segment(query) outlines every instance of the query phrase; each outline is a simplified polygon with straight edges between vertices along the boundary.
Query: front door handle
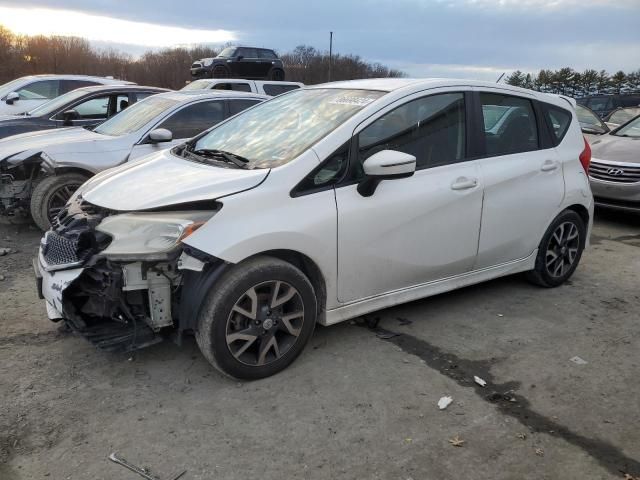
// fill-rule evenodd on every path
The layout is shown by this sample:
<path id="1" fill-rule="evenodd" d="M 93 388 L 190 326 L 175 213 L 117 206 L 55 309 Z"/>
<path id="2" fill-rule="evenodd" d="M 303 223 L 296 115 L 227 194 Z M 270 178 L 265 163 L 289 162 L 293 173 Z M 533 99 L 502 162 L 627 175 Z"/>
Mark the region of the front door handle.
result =
<path id="1" fill-rule="evenodd" d="M 551 160 L 546 160 L 541 167 L 541 171 L 552 171 L 557 169 L 559 164 L 555 161 Z"/>
<path id="2" fill-rule="evenodd" d="M 474 188 L 478 185 L 478 181 L 474 178 L 460 177 L 454 181 L 451 185 L 451 190 L 462 190 Z"/>

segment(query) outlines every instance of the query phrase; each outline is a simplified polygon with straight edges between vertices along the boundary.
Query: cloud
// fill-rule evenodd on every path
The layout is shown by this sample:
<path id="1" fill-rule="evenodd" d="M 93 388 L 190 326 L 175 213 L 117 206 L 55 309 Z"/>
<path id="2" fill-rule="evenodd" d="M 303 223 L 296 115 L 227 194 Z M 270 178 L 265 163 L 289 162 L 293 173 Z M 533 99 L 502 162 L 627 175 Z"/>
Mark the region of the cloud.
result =
<path id="1" fill-rule="evenodd" d="M 221 43 L 236 40 L 236 36 L 233 32 L 222 29 L 217 30 L 189 29 L 181 27 L 118 19 L 110 17 L 68 10 L 37 8 L 0 7 L 0 23 L 17 33 L 28 35 L 44 34 L 49 35 L 66 35 L 82 37 L 92 41 L 101 42 L 117 41 L 121 44 L 139 45 L 149 47 L 165 47 L 177 45 L 188 45 L 204 43 Z"/>
<path id="2" fill-rule="evenodd" d="M 240 3 L 185 0 L 55 0 L 60 8 L 133 22 L 130 27 L 110 30 L 111 38 L 103 39 L 99 45 L 133 43 L 161 47 L 173 43 L 224 43 L 214 33 L 225 32 L 241 43 L 274 48 L 282 52 L 301 44 L 311 45 L 322 50 L 328 49 L 329 30 L 334 31 L 334 52 L 357 54 L 369 61 L 376 61 L 404 70 L 411 76 L 452 76 L 492 80 L 505 70 L 537 71 L 543 68 L 553 69 L 568 66 L 578 69 L 588 68 L 631 71 L 640 68 L 640 39 L 637 22 L 640 17 L 640 0 L 379 0 L 303 2 L 299 0 L 244 0 Z M 52 5 L 48 0 L 0 0 L 5 4 L 23 8 Z M 149 24 L 182 29 L 180 34 L 151 36 L 145 33 Z M 132 29 L 143 39 L 123 39 Z M 142 46 L 122 48 L 138 54 Z M 47 17 L 46 26 L 57 24 Z M 4 23 L 4 15 L 0 12 L 0 23 Z M 206 32 L 193 37 L 193 32 Z"/>

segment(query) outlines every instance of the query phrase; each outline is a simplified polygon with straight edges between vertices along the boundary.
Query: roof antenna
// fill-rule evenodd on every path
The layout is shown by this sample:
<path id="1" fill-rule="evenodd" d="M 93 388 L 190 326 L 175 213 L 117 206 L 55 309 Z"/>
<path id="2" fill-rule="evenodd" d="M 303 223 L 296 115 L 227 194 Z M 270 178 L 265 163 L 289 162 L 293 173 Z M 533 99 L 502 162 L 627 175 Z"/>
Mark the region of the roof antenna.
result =
<path id="1" fill-rule="evenodd" d="M 506 73 L 505 71 L 504 74 L 503 72 L 501 76 L 500 74 L 500 76 L 497 80 L 496 83 L 499 83 L 502 78 L 503 78 Z"/>

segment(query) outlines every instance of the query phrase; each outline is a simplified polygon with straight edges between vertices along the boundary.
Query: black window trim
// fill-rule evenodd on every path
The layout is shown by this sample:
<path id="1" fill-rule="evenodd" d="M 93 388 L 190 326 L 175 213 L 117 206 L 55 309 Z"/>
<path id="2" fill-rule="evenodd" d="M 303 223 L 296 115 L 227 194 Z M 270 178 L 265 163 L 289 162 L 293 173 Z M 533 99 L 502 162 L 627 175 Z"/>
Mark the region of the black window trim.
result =
<path id="1" fill-rule="evenodd" d="M 321 192 L 326 190 L 333 189 L 338 186 L 342 186 L 341 183 L 351 170 L 351 160 L 353 152 L 353 137 L 352 137 L 331 153 L 324 160 L 301 179 L 290 191 L 290 197 L 295 198 Z M 311 177 L 324 168 L 327 163 L 329 163 L 334 156 L 344 149 L 347 149 L 347 164 L 340 176 L 328 182 L 324 185 L 319 186 L 315 188 L 311 188 L 303 189 L 303 183 L 310 177 Z"/>

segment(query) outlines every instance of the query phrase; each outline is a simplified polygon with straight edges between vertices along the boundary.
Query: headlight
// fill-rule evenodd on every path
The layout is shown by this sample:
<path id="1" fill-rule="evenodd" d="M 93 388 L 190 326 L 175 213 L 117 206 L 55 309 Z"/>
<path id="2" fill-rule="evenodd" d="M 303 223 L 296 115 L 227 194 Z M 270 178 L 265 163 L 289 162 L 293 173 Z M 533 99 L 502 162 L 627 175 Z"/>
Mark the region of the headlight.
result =
<path id="1" fill-rule="evenodd" d="M 212 65 L 213 61 L 213 58 L 208 58 L 203 60 L 203 66 L 207 67 Z"/>
<path id="2" fill-rule="evenodd" d="M 105 256 L 123 260 L 164 260 L 178 246 L 179 242 L 188 236 L 201 226 L 214 215 L 214 211 L 200 211 L 198 212 L 143 213 L 120 214 L 108 217 L 101 222 L 96 229 L 112 237 L 112 241 L 106 249 L 101 252 Z"/>

